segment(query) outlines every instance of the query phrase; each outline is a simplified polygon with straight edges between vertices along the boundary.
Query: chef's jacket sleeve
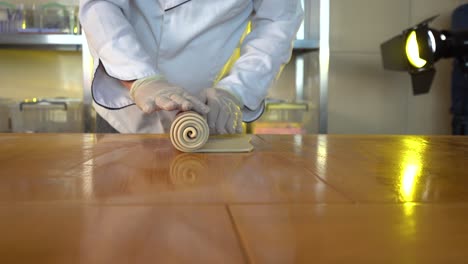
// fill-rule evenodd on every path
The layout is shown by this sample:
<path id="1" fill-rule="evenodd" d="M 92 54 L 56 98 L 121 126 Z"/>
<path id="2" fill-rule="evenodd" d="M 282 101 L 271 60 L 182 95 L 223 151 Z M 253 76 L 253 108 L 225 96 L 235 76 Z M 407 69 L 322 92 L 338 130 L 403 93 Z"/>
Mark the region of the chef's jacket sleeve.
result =
<path id="1" fill-rule="evenodd" d="M 80 21 L 90 46 L 96 53 L 108 74 L 113 77 L 122 80 L 134 80 L 153 75 L 159 74 L 154 62 L 143 47 L 138 39 L 134 29 L 127 18 L 130 14 L 130 4 L 131 0 L 80 0 Z"/>
<path id="2" fill-rule="evenodd" d="M 244 40 L 241 47 L 241 55 L 234 65 L 229 74 L 218 83 L 218 87 L 226 89 L 240 97 L 244 104 L 244 121 L 248 122 L 252 121 L 260 116 L 264 109 L 264 100 L 267 95 L 268 89 L 275 80 L 282 66 L 289 62 L 296 34 L 303 20 L 303 10 L 300 0 L 253 0 L 254 4 L 254 12 L 251 20 L 252 24 L 251 31 Z"/>

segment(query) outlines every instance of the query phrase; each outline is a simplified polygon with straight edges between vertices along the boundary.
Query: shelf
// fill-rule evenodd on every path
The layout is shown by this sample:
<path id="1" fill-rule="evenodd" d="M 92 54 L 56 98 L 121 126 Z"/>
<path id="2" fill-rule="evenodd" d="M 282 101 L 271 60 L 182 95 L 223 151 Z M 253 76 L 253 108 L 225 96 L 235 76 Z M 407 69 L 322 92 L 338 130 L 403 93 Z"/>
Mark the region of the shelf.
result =
<path id="1" fill-rule="evenodd" d="M 319 50 L 319 41 L 315 40 L 296 40 L 294 43 L 294 50 L 297 51 L 301 51 L 306 52 L 311 51 L 315 51 Z"/>
<path id="2" fill-rule="evenodd" d="M 0 34 L 0 46 L 17 46 L 21 45 L 30 46 L 82 46 L 83 37 L 81 35 L 61 34 L 34 34 Z M 315 51 L 319 49 L 319 42 L 315 40 L 296 40 L 294 43 L 294 50 L 299 51 Z"/>
<path id="3" fill-rule="evenodd" d="M 307 111 L 308 109 L 308 104 L 306 103 L 271 103 L 267 102 L 266 105 L 266 109 L 267 111 L 272 110 L 300 110 Z"/>
<path id="4" fill-rule="evenodd" d="M 60 34 L 25 34 L 0 34 L 0 47 L 13 48 L 35 48 L 42 49 L 65 50 L 75 50 L 81 48 L 82 43 L 83 39 L 82 35 Z"/>
<path id="5" fill-rule="evenodd" d="M 0 34 L 0 45 L 76 45 L 82 45 L 83 39 L 81 35 L 59 34 Z"/>

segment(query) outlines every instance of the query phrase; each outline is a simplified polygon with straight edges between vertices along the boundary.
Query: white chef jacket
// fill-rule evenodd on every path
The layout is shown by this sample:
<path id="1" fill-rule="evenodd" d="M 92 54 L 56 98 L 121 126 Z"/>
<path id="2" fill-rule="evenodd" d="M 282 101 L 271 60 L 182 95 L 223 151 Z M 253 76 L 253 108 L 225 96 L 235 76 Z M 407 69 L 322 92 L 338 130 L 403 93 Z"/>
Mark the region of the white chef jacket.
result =
<path id="1" fill-rule="evenodd" d="M 250 121 L 259 117 L 263 110 L 263 101 L 282 66 L 290 60 L 293 41 L 303 18 L 303 11 L 299 0 L 80 0 L 80 20 L 88 41 L 90 51 L 94 59 L 94 73 L 92 89 L 95 110 L 120 133 L 167 133 L 176 111 L 160 111 L 150 114 L 143 114 L 129 97 L 129 90 L 122 85 L 119 80 L 133 80 L 155 75 L 162 75 L 172 84 L 182 87 L 194 95 L 199 95 L 203 90 L 214 86 L 225 89 L 241 98 L 244 104 L 244 121 Z M 239 44 L 241 49 L 240 57 L 233 66 L 228 74 L 215 84 L 216 77 Z M 240 45 L 240 40 L 250 20 L 251 31 Z"/>

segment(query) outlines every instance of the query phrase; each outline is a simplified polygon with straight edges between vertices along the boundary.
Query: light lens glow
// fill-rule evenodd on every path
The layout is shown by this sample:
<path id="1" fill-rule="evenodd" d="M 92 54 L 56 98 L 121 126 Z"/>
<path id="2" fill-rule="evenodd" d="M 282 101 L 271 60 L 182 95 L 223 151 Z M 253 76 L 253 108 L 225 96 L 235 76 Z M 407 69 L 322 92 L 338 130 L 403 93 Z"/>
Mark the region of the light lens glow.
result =
<path id="1" fill-rule="evenodd" d="M 419 51 L 419 47 L 417 39 L 416 31 L 412 31 L 409 35 L 407 39 L 406 46 L 406 54 L 408 59 L 412 66 L 416 68 L 422 68 L 427 64 L 426 60 L 420 58 Z"/>
<path id="2" fill-rule="evenodd" d="M 436 43 L 434 35 L 432 31 L 429 31 L 428 33 L 431 43 L 432 52 L 435 53 L 436 51 Z"/>

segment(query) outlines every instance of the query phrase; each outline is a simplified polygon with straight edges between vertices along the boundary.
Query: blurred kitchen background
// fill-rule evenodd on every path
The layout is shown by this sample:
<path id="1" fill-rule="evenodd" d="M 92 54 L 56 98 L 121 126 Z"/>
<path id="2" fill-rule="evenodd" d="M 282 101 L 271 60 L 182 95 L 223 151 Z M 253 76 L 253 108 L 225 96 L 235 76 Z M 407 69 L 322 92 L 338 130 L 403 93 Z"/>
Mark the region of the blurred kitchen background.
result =
<path id="1" fill-rule="evenodd" d="M 450 91 L 452 62 L 447 59 L 435 64 L 438 72 L 429 94 L 413 96 L 409 74 L 383 70 L 380 52 L 380 44 L 426 18 L 437 14 L 441 16 L 430 26 L 440 29 L 449 29 L 451 16 L 454 9 L 468 0 L 303 0 L 306 16 L 304 23 L 298 33 L 293 55 L 278 81 L 271 90 L 267 102 L 267 110 L 261 119 L 247 127 L 249 132 L 275 134 L 319 133 L 342 134 L 451 134 Z M 94 132 L 94 115 L 90 98 L 91 60 L 78 21 L 78 0 L 61 0 L 57 2 L 33 0 L 0 0 L 0 132 Z"/>

